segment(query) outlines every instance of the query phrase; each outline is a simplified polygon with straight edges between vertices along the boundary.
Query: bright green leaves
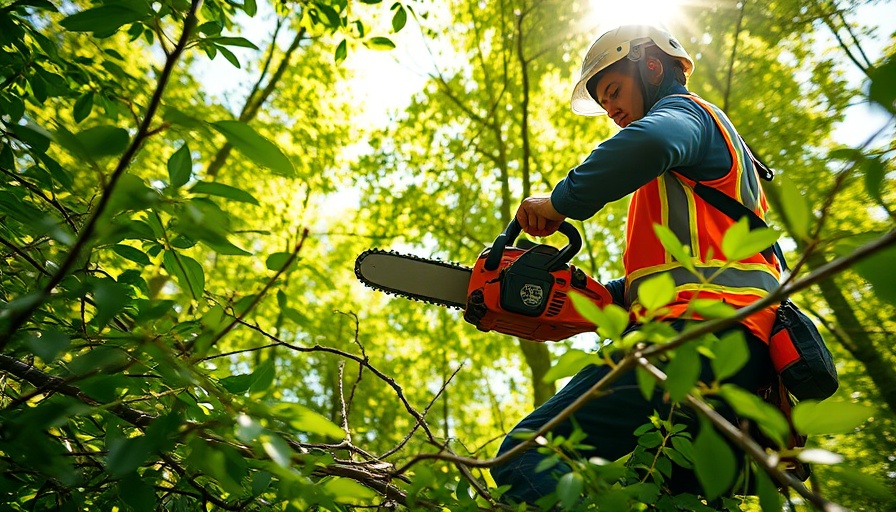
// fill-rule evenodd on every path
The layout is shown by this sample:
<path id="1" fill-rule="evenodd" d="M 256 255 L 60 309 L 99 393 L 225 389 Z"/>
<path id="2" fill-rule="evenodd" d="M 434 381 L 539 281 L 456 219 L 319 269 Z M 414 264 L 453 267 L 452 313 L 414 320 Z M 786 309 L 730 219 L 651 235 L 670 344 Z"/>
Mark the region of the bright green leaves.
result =
<path id="1" fill-rule="evenodd" d="M 599 364 L 603 361 L 599 355 L 582 351 L 577 349 L 570 349 L 563 353 L 555 365 L 544 375 L 543 380 L 546 382 L 552 382 L 562 378 L 574 375 L 590 364 Z"/>
<path id="2" fill-rule="evenodd" d="M 682 401 L 696 384 L 699 378 L 701 369 L 701 363 L 696 343 L 691 342 L 681 345 L 675 351 L 674 356 L 667 366 L 666 370 L 667 378 L 665 383 L 665 387 L 673 401 Z"/>
<path id="3" fill-rule="evenodd" d="M 855 270 L 867 281 L 871 284 L 875 293 L 879 298 L 892 304 L 896 305 L 896 267 L 893 263 L 896 259 L 896 248 L 890 247 L 890 248 L 879 251 L 868 257 L 856 265 Z"/>
<path id="4" fill-rule="evenodd" d="M 342 62 L 346 59 L 347 55 L 347 41 L 343 38 L 337 46 L 334 55 L 334 60 L 337 65 Z"/>
<path id="5" fill-rule="evenodd" d="M 164 266 L 167 272 L 174 277 L 177 283 L 181 289 L 195 300 L 201 299 L 203 295 L 205 287 L 205 277 L 202 265 L 194 259 L 182 253 L 172 250 L 166 250 L 163 255 Z"/>
<path id="6" fill-rule="evenodd" d="M 583 295 L 576 292 L 570 292 L 569 296 L 575 308 L 583 317 L 596 325 L 598 334 L 608 339 L 616 340 L 620 340 L 624 331 L 629 323 L 629 313 L 622 308 L 613 304 L 608 305 L 601 309 L 596 306 L 592 301 Z"/>
<path id="7" fill-rule="evenodd" d="M 775 442 L 782 448 L 786 447 L 786 442 L 790 429 L 786 419 L 778 409 L 763 400 L 755 393 L 749 392 L 731 384 L 723 384 L 719 391 L 720 396 L 728 402 L 739 416 L 753 420 L 764 434 Z"/>
<path id="8" fill-rule="evenodd" d="M 685 268 L 695 273 L 693 261 L 688 249 L 668 227 L 658 224 L 653 225 L 654 232 L 664 248 L 669 254 Z"/>
<path id="9" fill-rule="evenodd" d="M 256 369 L 251 373 L 230 376 L 220 380 L 221 385 L 230 392 L 234 394 L 255 393 L 266 392 L 273 383 L 276 375 L 274 360 L 268 359 L 256 367 Z"/>
<path id="10" fill-rule="evenodd" d="M 391 9 L 395 11 L 391 22 L 392 26 L 394 32 L 399 32 L 406 25 L 408 16 L 407 11 L 404 6 L 400 3 L 396 2 L 396 3 L 392 5 Z"/>
<path id="11" fill-rule="evenodd" d="M 91 8 L 71 15 L 62 20 L 59 25 L 72 32 L 92 32 L 97 37 L 102 38 L 111 36 L 125 25 L 147 20 L 154 14 L 148 1 L 144 0 L 122 0 Z"/>
<path id="12" fill-rule="evenodd" d="M 778 239 L 780 235 L 778 232 L 770 228 L 762 228 L 750 230 L 747 217 L 742 217 L 738 222 L 733 225 L 726 232 L 723 237 L 721 247 L 726 258 L 730 261 L 738 261 L 752 256 L 763 251 L 773 245 Z"/>
<path id="13" fill-rule="evenodd" d="M 57 357 L 61 353 L 70 346 L 70 337 L 63 332 L 51 329 L 28 334 L 25 340 L 25 345 L 35 354 L 42 359 L 45 364 L 53 362 Z"/>
<path id="14" fill-rule="evenodd" d="M 732 376 L 738 372 L 747 362 L 750 356 L 748 346 L 742 333 L 736 330 L 729 332 L 719 340 L 712 345 L 712 351 L 714 356 L 711 360 L 711 363 L 715 378 L 720 381 Z"/>
<path id="15" fill-rule="evenodd" d="M 868 91 L 868 95 L 871 100 L 881 105 L 885 108 L 892 114 L 896 114 L 896 57 L 890 56 L 881 64 L 869 70 L 870 85 Z"/>
<path id="16" fill-rule="evenodd" d="M 73 134 L 61 126 L 56 130 L 55 137 L 56 141 L 76 157 L 94 161 L 100 158 L 119 155 L 124 151 L 130 138 L 126 130 L 115 126 L 101 125 L 85 129 L 77 134 Z"/>
<path id="17" fill-rule="evenodd" d="M 190 152 L 189 144 L 185 143 L 169 158 L 167 165 L 169 176 L 169 181 L 170 185 L 176 188 L 180 188 L 188 182 L 192 173 L 192 158 Z"/>
<path id="18" fill-rule="evenodd" d="M 654 313 L 673 301 L 675 297 L 675 283 L 671 275 L 666 271 L 644 281 L 638 289 L 638 299 L 640 304 L 646 309 L 648 313 Z"/>
<path id="19" fill-rule="evenodd" d="M 250 41 L 242 37 L 232 37 L 217 36 L 213 37 L 207 37 L 200 40 L 199 45 L 206 53 L 210 59 L 214 59 L 219 52 L 229 62 L 239 70 L 241 65 L 237 57 L 228 47 L 229 46 L 258 50 L 258 47 Z"/>
<path id="20" fill-rule="evenodd" d="M 374 50 L 385 51 L 391 50 L 395 48 L 395 44 L 391 39 L 380 36 L 372 37 L 364 42 L 365 46 L 370 49 Z"/>
<path id="21" fill-rule="evenodd" d="M 209 125 L 223 135 L 231 145 L 257 164 L 272 170 L 276 174 L 289 177 L 294 176 L 295 170 L 292 163 L 274 143 L 259 134 L 247 124 L 237 121 L 217 121 Z"/>
<path id="22" fill-rule="evenodd" d="M 249 193 L 241 189 L 220 183 L 216 182 L 198 182 L 189 190 L 195 194 L 203 194 L 215 196 L 246 203 L 252 204 L 258 206 L 259 204 L 258 200 Z"/>
<path id="23" fill-rule="evenodd" d="M 701 417 L 699 432 L 694 442 L 694 467 L 697 478 L 704 490 L 705 496 L 710 501 L 720 496 L 730 488 L 736 476 L 736 461 L 732 450 L 708 420 Z"/>
<path id="24" fill-rule="evenodd" d="M 557 483 L 556 493 L 563 507 L 567 509 L 572 509 L 579 500 L 584 490 L 584 480 L 581 474 L 575 472 L 571 472 L 562 476 Z"/>
<path id="25" fill-rule="evenodd" d="M 773 183 L 777 184 L 780 195 L 780 203 L 781 213 L 790 233 L 799 240 L 808 241 L 811 237 L 810 231 L 813 225 L 814 217 L 808 204 L 803 194 L 791 180 L 785 175 L 777 176 Z"/>
<path id="26" fill-rule="evenodd" d="M 874 414 L 874 408 L 865 405 L 849 402 L 825 400 L 820 402 L 812 401 L 802 401 L 795 406 L 792 413 L 792 420 L 797 431 L 803 434 L 814 435 L 841 434 L 851 432 Z"/>

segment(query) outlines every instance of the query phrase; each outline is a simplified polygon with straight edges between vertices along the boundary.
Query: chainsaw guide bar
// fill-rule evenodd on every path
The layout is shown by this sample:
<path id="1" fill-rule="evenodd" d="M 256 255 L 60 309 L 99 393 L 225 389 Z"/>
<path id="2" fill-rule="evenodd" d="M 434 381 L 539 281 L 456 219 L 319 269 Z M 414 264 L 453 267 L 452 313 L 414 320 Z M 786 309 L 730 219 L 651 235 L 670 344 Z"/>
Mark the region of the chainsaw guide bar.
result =
<path id="1" fill-rule="evenodd" d="M 357 278 L 368 287 L 391 294 L 410 299 L 461 310 L 466 308 L 468 288 L 473 269 L 459 264 L 377 249 L 369 249 L 360 254 L 356 259 L 354 271 Z"/>

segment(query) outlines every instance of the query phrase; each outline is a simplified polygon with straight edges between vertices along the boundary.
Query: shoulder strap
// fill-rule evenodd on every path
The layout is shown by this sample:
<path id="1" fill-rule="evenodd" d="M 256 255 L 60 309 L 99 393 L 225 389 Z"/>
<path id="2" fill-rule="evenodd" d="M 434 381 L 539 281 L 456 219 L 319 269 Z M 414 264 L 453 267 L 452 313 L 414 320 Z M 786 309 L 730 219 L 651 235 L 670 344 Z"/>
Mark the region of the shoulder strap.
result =
<path id="1" fill-rule="evenodd" d="M 709 204 L 730 218 L 736 221 L 745 216 L 748 218 L 749 226 L 751 230 L 768 227 L 767 223 L 754 212 L 740 202 L 717 189 L 709 187 L 698 181 L 694 186 L 694 191 Z M 771 260 L 771 255 L 775 254 L 785 270 L 789 270 L 787 263 L 779 244 L 777 243 L 762 251 L 763 256 L 768 260 Z"/>

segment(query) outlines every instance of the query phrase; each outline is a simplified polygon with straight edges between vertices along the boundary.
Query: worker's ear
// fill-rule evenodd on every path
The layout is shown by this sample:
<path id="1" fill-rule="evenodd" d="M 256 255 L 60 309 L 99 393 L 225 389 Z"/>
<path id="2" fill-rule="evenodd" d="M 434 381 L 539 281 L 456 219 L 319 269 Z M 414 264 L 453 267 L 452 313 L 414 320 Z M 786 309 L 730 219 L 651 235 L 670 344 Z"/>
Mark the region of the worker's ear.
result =
<path id="1" fill-rule="evenodd" d="M 648 56 L 646 61 L 647 75 L 647 79 L 650 84 L 656 86 L 661 85 L 664 71 L 662 62 L 659 58 Z"/>

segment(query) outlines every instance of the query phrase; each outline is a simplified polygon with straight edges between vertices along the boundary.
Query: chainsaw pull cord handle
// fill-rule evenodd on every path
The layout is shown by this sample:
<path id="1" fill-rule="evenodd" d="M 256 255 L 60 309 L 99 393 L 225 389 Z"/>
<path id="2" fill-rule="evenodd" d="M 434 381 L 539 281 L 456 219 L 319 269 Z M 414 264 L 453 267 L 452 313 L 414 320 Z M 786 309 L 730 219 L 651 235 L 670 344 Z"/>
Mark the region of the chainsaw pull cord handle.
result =
<path id="1" fill-rule="evenodd" d="M 495 271 L 499 266 L 505 248 L 512 245 L 521 234 L 521 226 L 515 217 L 503 232 L 495 240 L 484 264 L 484 270 Z M 549 271 L 566 264 L 578 253 L 582 245 L 581 235 L 573 225 L 563 220 L 558 230 L 568 238 L 568 244 L 558 252 L 556 256 L 549 261 L 546 267 Z"/>

